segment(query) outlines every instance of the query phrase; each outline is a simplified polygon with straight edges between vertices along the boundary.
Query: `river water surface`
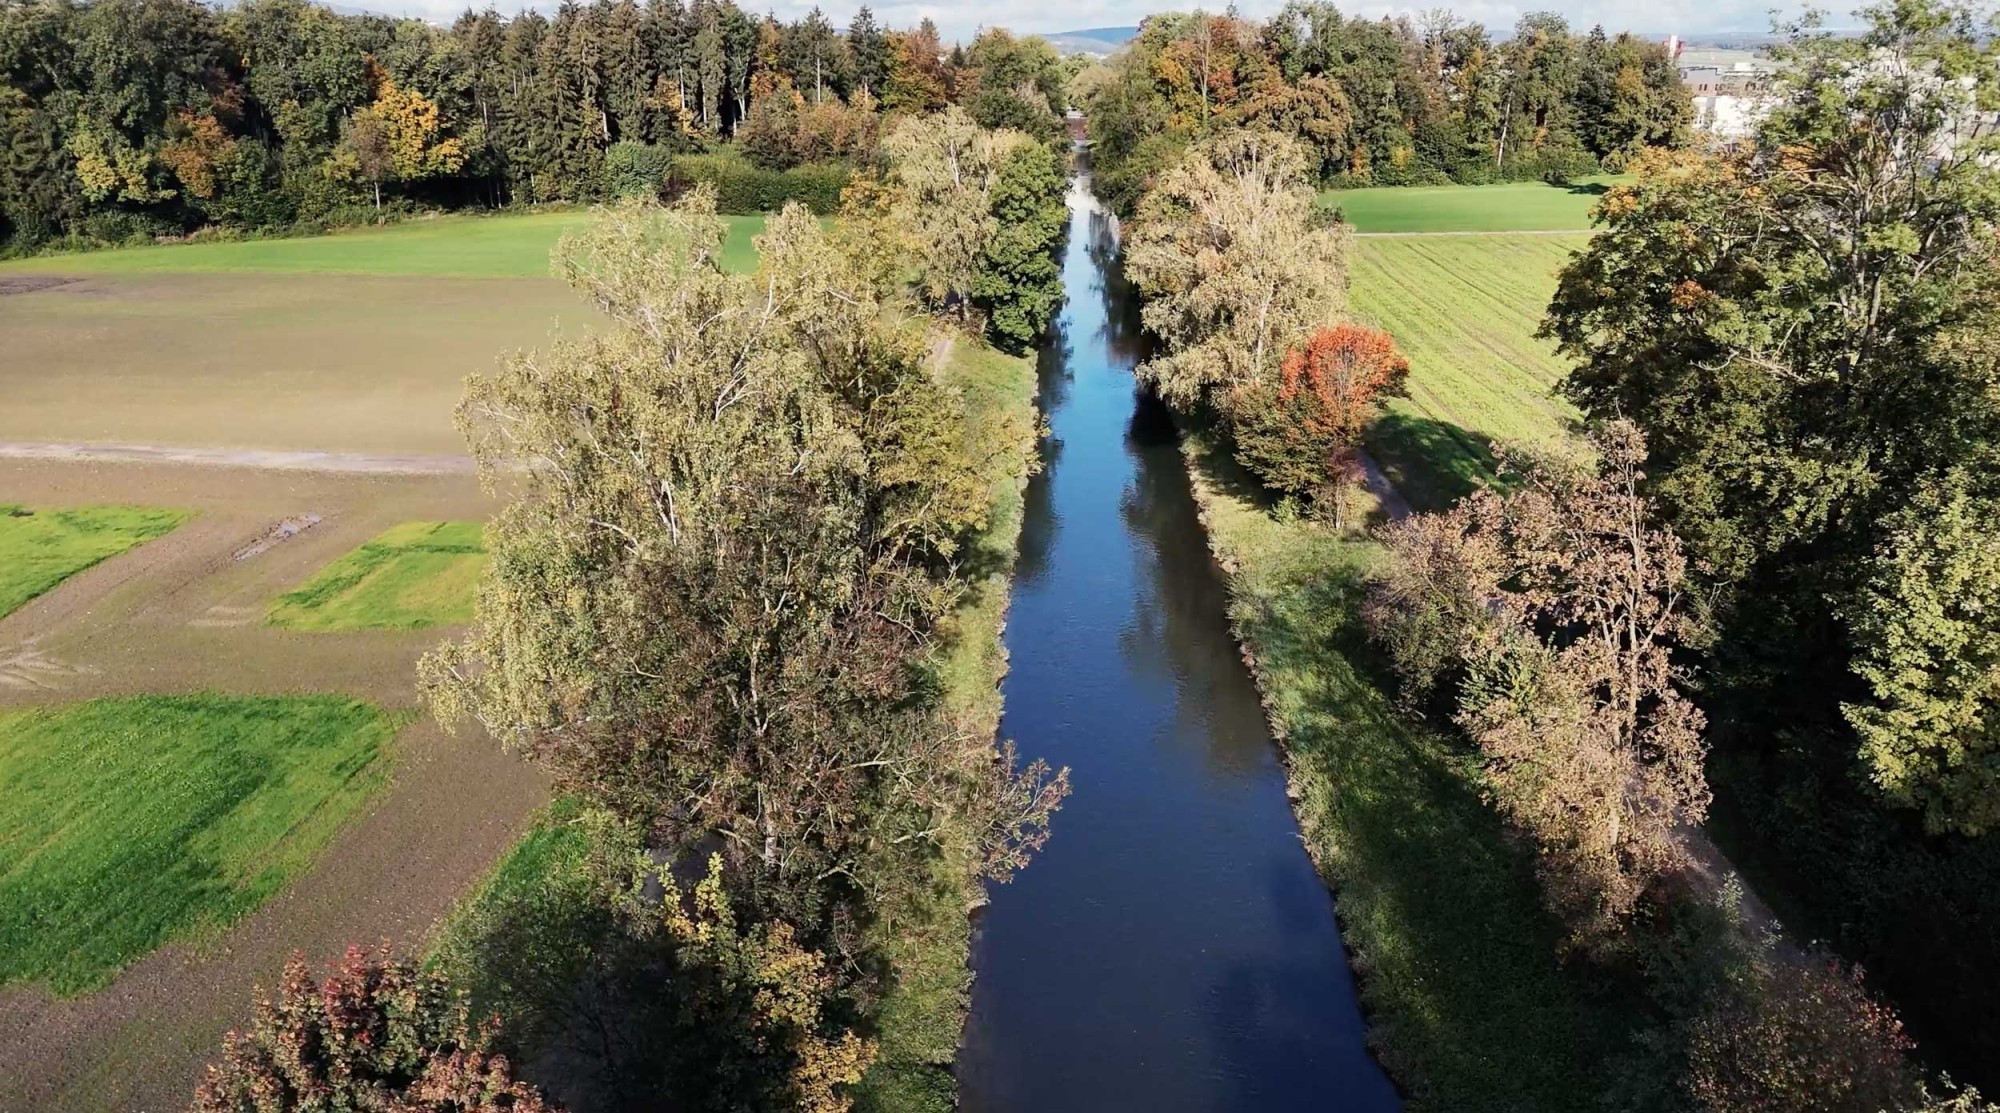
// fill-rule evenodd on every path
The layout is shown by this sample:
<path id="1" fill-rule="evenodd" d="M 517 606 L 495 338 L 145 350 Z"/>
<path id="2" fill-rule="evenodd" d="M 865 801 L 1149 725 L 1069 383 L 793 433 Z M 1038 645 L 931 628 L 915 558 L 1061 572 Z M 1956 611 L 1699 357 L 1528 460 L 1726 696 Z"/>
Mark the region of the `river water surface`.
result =
<path id="1" fill-rule="evenodd" d="M 1393 1088 L 1364 1048 L 1364 1028 L 1328 894 L 1305 854 L 1257 695 L 1225 622 L 1225 589 L 1208 553 L 1171 426 L 1157 405 L 1136 395 L 1131 370 L 1139 355 L 1136 310 L 1117 270 L 1114 230 L 1090 201 L 1087 176 L 1073 185 L 1064 275 L 1068 301 L 1041 367 L 1041 404 L 1052 425 L 1041 474 L 1031 480 L 1006 642 L 1011 657 L 1002 730 L 1028 755 L 1071 767 L 1074 789 L 1042 854 L 1008 886 L 995 886 L 975 937 L 973 1009 L 959 1066 L 965 1107 L 978 1113 L 1067 1113 L 1071 1111 L 1386 1111 L 1398 1108 Z"/>

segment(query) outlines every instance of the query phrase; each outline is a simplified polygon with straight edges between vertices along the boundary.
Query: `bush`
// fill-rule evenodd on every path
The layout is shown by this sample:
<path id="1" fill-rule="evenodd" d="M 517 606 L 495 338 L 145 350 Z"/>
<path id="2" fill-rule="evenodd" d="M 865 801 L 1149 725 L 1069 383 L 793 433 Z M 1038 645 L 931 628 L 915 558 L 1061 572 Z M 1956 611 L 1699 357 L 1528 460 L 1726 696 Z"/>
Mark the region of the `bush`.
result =
<path id="1" fill-rule="evenodd" d="M 666 186 L 675 153 L 669 147 L 633 142 L 620 142 L 611 145 L 605 152 L 605 177 L 607 188 L 614 197 L 648 196 L 657 199 Z"/>
<path id="2" fill-rule="evenodd" d="M 1867 994 L 1858 969 L 1845 968 L 1829 956 L 1813 955 L 1798 960 L 1772 955 L 1741 994 L 1730 995 L 1693 1021 L 1689 1040 L 1687 1089 L 1700 1108 L 1710 1113 L 1871 1113 L 1910 1108 L 1923 1093 L 1903 1057 L 1911 1045 L 1894 1013 Z"/>
<path id="3" fill-rule="evenodd" d="M 414 964 L 351 946 L 345 959 L 321 985 L 314 986 L 302 957 L 291 958 L 275 996 L 260 1001 L 250 1033 L 229 1033 L 222 1061 L 211 1066 L 192 1107 L 194 1113 L 286 1113 L 311 1110 L 381 1109 L 418 1113 L 557 1113 L 534 1089 L 513 1079 L 507 1059 L 489 1053 L 493 1025 L 472 1025 L 465 1000 L 438 977 L 422 973 Z"/>
<path id="4" fill-rule="evenodd" d="M 758 168 L 733 151 L 707 154 L 677 156 L 671 160 L 668 181 L 668 191 L 675 195 L 704 182 L 716 187 L 718 212 L 747 215 L 775 212 L 791 201 L 801 202 L 818 215 L 829 215 L 839 210 L 841 193 L 853 174 L 849 166 L 833 163 L 806 165 L 783 171 Z"/>

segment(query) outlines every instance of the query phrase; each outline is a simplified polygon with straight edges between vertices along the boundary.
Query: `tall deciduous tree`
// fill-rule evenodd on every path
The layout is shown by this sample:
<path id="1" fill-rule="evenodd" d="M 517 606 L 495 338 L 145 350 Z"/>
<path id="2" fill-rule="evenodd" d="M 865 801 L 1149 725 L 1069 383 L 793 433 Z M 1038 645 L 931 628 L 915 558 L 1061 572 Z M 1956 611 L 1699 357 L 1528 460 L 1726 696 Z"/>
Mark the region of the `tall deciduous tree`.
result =
<path id="1" fill-rule="evenodd" d="M 1710 797 L 1702 769 L 1704 716 L 1687 698 L 1671 655 L 1693 630 L 1685 595 L 1687 568 L 1679 538 L 1658 524 L 1642 492 L 1644 441 L 1630 424 L 1613 424 L 1598 432 L 1595 469 L 1561 460 L 1538 461 L 1517 472 L 1515 490 L 1478 492 L 1445 513 L 1391 526 L 1386 536 L 1392 561 L 1370 610 L 1380 637 L 1426 681 L 1438 675 L 1437 645 L 1454 646 L 1460 672 L 1457 720 L 1483 751 L 1495 804 L 1537 847 L 1545 893 L 1580 945 L 1592 948 L 1614 937 L 1648 886 L 1683 862 L 1676 829 L 1702 821 Z"/>
<path id="2" fill-rule="evenodd" d="M 757 913 L 778 913 L 814 932 L 846 930 L 924 871 L 939 838 L 973 832 L 972 856 L 1003 873 L 1036 843 L 1063 783 L 1038 764 L 1020 773 L 985 740 L 960 737 L 926 694 L 918 669 L 957 591 L 949 564 L 965 535 L 985 522 L 989 492 L 970 450 L 962 400 L 927 373 L 922 339 L 886 321 L 872 270 L 798 205 L 779 214 L 759 244 L 765 267 L 756 277 L 724 274 L 717 262 L 726 229 L 701 191 L 671 212 L 629 203 L 559 249 L 562 269 L 614 322 L 606 333 L 512 360 L 500 375 L 472 380 L 460 416 L 485 475 L 516 494 L 488 529 L 491 569 L 472 636 L 427 661 L 425 687 L 446 718 L 469 715 L 553 770 L 564 785 L 651 829 L 656 843 L 679 851 L 716 836 Z"/>
<path id="3" fill-rule="evenodd" d="M 1307 156 L 1295 139 L 1269 132 L 1231 131 L 1201 143 L 1164 174 L 1144 199 L 1127 239 L 1126 270 L 1145 298 L 1143 322 L 1162 341 L 1162 353 L 1140 366 L 1138 375 L 1172 404 L 1190 408 L 1211 401 L 1211 392 L 1276 381 L 1283 358 L 1313 330 L 1333 323 L 1345 308 L 1345 229 L 1316 219 Z"/>
<path id="4" fill-rule="evenodd" d="M 963 109 L 953 104 L 934 116 L 908 116 L 887 136 L 883 145 L 895 182 L 895 208 L 920 268 L 923 294 L 935 308 L 969 309 L 984 254 L 997 233 L 993 194 L 1009 155 L 1033 141 L 1017 131 L 991 131 L 978 125 Z"/>

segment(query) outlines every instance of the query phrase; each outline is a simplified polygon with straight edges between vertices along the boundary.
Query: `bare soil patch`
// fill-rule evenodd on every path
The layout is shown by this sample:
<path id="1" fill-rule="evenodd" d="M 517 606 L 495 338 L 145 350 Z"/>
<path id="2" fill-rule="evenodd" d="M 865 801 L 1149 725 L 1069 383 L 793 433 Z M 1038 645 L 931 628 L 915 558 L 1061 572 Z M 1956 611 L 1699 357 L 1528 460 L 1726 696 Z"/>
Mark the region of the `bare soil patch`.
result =
<path id="1" fill-rule="evenodd" d="M 492 369 L 501 353 L 543 345 L 559 322 L 566 333 L 588 330 L 601 320 L 593 308 L 553 279 L 184 274 L 108 276 L 16 290 L 0 304 L 0 442 L 219 449 L 308 450 L 337 453 L 461 455 L 464 447 L 451 419 L 466 375 Z M 45 275 L 7 275 L 0 284 L 39 283 Z"/>
<path id="2" fill-rule="evenodd" d="M 0 707 L 47 705 L 109 695 L 201 691 L 253 694 L 329 692 L 356 696 L 389 708 L 418 709 L 414 662 L 447 631 L 303 633 L 264 626 L 257 620 L 273 598 L 321 566 L 400 521 L 486 518 L 494 508 L 470 475 L 340 474 L 152 463 L 0 459 L 0 500 L 46 505 L 110 503 L 183 507 L 199 513 L 175 532 L 88 569 L 0 620 Z M 448 737 L 421 716 L 398 737 L 394 780 L 336 838 L 318 865 L 264 907 L 206 946 L 171 945 L 131 966 L 101 993 L 59 1001 L 32 987 L 0 992 L 0 1110 L 161 1110 L 182 1108 L 225 1031 L 247 1021 L 256 987 L 271 984 L 294 948 L 316 963 L 334 958 L 350 941 L 416 941 L 519 835 L 548 792 L 544 778 L 477 731 Z M 235 555 L 272 533 L 274 521 L 319 514 L 321 522 L 247 561 Z"/>
<path id="3" fill-rule="evenodd" d="M 28 293 L 55 288 L 79 281 L 80 280 L 57 275 L 0 275 L 0 297 Z"/>

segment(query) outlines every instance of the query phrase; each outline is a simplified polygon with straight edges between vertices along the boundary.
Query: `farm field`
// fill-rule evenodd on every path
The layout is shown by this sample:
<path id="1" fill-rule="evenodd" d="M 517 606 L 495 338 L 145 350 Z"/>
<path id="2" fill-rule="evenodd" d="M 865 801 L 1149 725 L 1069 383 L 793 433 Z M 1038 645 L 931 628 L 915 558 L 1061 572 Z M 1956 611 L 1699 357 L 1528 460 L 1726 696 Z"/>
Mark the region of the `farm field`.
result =
<path id="1" fill-rule="evenodd" d="M 582 209 L 551 213 L 445 216 L 307 237 L 147 246 L 32 258 L 0 264 L 0 282 L 15 274 L 262 274 L 544 278 L 550 274 L 549 255 L 560 235 L 587 224 L 590 212 Z M 731 229 L 724 251 L 724 266 L 746 272 L 755 266 L 752 238 L 763 230 L 763 216 L 724 216 Z"/>
<path id="2" fill-rule="evenodd" d="M 1623 179 L 1603 176 L 1564 187 L 1537 182 L 1518 182 L 1483 186 L 1377 187 L 1322 191 L 1319 204 L 1339 209 L 1346 220 L 1363 234 L 1450 232 L 1582 231 L 1590 228 L 1590 210 L 1608 186 Z"/>
<path id="3" fill-rule="evenodd" d="M 250 698 L 196 695 L 110 699 L 56 707 L 0 712 L 0 984 L 39 980 L 61 995 L 96 988 L 127 963 L 171 939 L 226 926 L 254 908 L 311 862 L 340 824 L 382 783 L 385 748 L 397 725 L 379 710 L 360 701 L 321 697 Z"/>
<path id="4" fill-rule="evenodd" d="M 49 746 L 53 728 L 26 726 L 93 707 L 145 708 L 148 741 L 173 747 L 200 787 L 223 795 L 186 798 L 210 826 L 174 827 L 147 842 L 148 823 L 121 820 L 130 847 L 158 849 L 148 869 L 166 879 L 219 861 L 193 910 L 170 910 L 133 884 L 106 908 L 181 926 L 147 942 L 114 915 L 60 934 L 36 922 L 59 952 L 28 951 L 0 938 L 0 950 L 37 965 L 0 989 L 0 1109 L 87 1110 L 182 1107 L 225 1030 L 242 1024 L 257 986 L 270 984 L 295 948 L 317 964 L 355 940 L 418 939 L 518 836 L 547 796 L 546 778 L 475 729 L 447 736 L 425 714 L 414 686 L 416 660 L 442 636 L 438 629 L 301 632 L 265 623 L 273 599 L 402 522 L 483 521 L 494 505 L 471 474 L 343 474 L 151 463 L 98 463 L 0 458 L 0 500 L 36 507 L 99 505 L 173 507 L 190 515 L 172 532 L 84 570 L 0 619 L 0 751 Z M 358 767 L 361 735 L 325 735 L 291 764 L 216 770 L 195 744 L 212 726 L 159 739 L 160 708 L 191 699 L 276 708 L 362 706 L 379 710 L 372 763 L 342 782 L 338 761 Z M 30 823 L 90 802 L 42 769 L 26 788 L 11 761 L 0 759 L 0 841 L 43 837 Z M 251 819 L 277 821 L 278 807 L 294 807 L 298 829 L 256 856 L 233 834 L 256 835 Z M 126 726 L 97 733 L 135 763 L 146 751 Z M 150 786 L 91 806 L 160 803 Z M 252 746 L 256 722 L 227 728 L 234 754 Z M 309 514 L 323 520 L 286 538 L 273 526 Z M 96 951 L 78 941 L 87 927 L 102 939 Z M 62 861 L 89 860 L 65 849 Z"/>
<path id="5" fill-rule="evenodd" d="M 1351 304 L 1364 318 L 1391 333 L 1411 363 L 1408 398 L 1390 399 L 1385 416 L 1370 433 L 1369 448 L 1404 495 L 1419 509 L 1437 508 L 1463 492 L 1490 470 L 1492 443 L 1509 440 L 1555 446 L 1566 440 L 1575 420 L 1574 409 L 1551 392 L 1565 370 L 1550 342 L 1534 336 L 1554 289 L 1557 271 L 1588 236 L 1470 235 L 1366 238 L 1356 241 L 1351 273 Z"/>
<path id="6" fill-rule="evenodd" d="M 394 527 L 320 570 L 303 586 L 280 597 L 267 618 L 272 625 L 302 630 L 419 629 L 431 626 L 466 623 L 472 620 L 479 575 L 485 563 L 480 522 L 409 522 Z"/>
<path id="7" fill-rule="evenodd" d="M 171 531 L 187 517 L 179 511 L 141 507 L 103 506 L 52 509 L 0 504 L 0 618 L 75 574 L 99 562 Z"/>

